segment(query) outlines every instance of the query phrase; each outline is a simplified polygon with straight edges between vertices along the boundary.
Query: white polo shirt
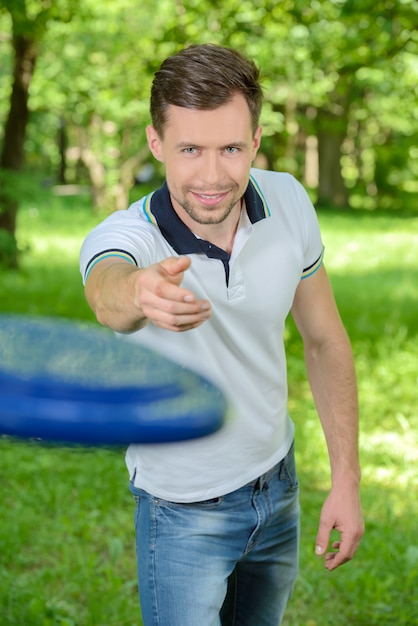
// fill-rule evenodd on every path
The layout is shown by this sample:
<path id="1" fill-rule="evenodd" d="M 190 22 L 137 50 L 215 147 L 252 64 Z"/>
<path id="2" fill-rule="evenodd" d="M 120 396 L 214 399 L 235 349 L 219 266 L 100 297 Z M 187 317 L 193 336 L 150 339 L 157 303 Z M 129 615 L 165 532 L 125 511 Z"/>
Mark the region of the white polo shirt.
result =
<path id="1" fill-rule="evenodd" d="M 212 305 L 212 316 L 198 328 L 181 333 L 163 330 L 150 323 L 143 329 L 129 336 L 132 341 L 152 348 L 210 379 L 226 393 L 230 407 L 224 428 L 205 438 L 179 443 L 129 446 L 126 456 L 128 470 L 136 485 L 158 497 L 177 502 L 192 502 L 218 497 L 239 488 L 268 470 L 286 455 L 293 441 L 294 427 L 287 411 L 287 380 L 283 334 L 285 321 L 293 302 L 295 291 L 301 279 L 308 279 L 321 265 L 323 248 L 315 211 L 303 187 L 291 175 L 252 169 L 245 202 L 231 255 L 194 235 L 174 212 L 166 185 L 122 211 L 115 212 L 89 234 L 81 250 L 80 265 L 84 281 L 93 266 L 107 256 L 120 256 L 143 268 L 171 256 L 188 255 L 193 263 L 184 278 L 183 286 L 200 298 L 208 299 Z"/>

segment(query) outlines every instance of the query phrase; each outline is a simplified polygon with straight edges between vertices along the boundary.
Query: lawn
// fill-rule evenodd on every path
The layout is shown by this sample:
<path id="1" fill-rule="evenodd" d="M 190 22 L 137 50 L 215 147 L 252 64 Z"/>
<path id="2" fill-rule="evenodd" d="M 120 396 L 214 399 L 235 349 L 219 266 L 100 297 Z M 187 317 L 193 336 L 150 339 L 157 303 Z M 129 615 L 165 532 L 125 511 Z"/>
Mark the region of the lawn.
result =
<path id="1" fill-rule="evenodd" d="M 330 574 L 313 554 L 319 512 L 330 482 L 324 442 L 306 382 L 300 341 L 291 321 L 286 333 L 289 365 L 290 410 L 297 426 L 297 459 L 301 486 L 302 520 L 301 566 L 296 591 L 287 611 L 284 626 L 403 626 L 417 624 L 418 607 L 416 590 L 418 583 L 417 494 L 418 288 L 418 217 L 325 211 L 319 213 L 326 250 L 326 261 L 342 316 L 352 340 L 358 374 L 361 409 L 361 452 L 366 533 L 355 560 Z M 129 494 L 122 450 L 64 448 L 6 440 L 0 439 L 0 495 L 2 506 L 0 521 L 0 624 L 4 626 L 140 626 L 136 584 L 133 526 L 133 502 Z M 0 272 L 0 311 L 48 315 L 94 320 L 84 300 L 77 262 L 78 252 L 83 236 L 99 218 L 93 216 L 86 199 L 49 197 L 43 195 L 22 207 L 19 222 L 19 241 L 24 249 L 20 272 Z"/>

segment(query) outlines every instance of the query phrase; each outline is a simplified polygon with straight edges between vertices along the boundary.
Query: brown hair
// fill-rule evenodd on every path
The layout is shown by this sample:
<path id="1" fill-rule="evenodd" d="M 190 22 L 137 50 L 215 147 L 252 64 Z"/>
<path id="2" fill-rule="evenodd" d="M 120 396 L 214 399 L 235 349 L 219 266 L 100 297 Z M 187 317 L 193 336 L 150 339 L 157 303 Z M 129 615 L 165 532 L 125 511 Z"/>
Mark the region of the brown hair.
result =
<path id="1" fill-rule="evenodd" d="M 151 92 L 150 109 L 153 126 L 162 138 L 167 120 L 167 109 L 169 105 L 202 110 L 211 110 L 229 102 L 235 94 L 240 93 L 245 97 L 251 114 L 253 133 L 258 126 L 263 97 L 262 89 L 259 80 L 259 70 L 253 61 L 245 58 L 235 50 L 214 44 L 203 44 L 190 46 L 167 58 L 155 74 Z"/>

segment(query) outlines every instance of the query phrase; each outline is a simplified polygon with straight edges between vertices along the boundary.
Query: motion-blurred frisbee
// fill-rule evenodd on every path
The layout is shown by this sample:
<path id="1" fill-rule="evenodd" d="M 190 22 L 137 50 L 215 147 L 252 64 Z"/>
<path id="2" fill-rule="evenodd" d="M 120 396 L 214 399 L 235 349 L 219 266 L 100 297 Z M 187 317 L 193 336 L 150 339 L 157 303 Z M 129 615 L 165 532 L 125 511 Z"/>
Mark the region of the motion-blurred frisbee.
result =
<path id="1" fill-rule="evenodd" d="M 92 325 L 48 318 L 31 318 L 3 315 L 0 319 L 0 434 L 27 439 L 33 438 L 66 444 L 119 446 L 134 443 L 162 443 L 192 439 L 212 434 L 222 426 L 226 409 L 224 396 L 210 381 L 155 352 L 123 339 L 118 338 L 111 332 Z"/>

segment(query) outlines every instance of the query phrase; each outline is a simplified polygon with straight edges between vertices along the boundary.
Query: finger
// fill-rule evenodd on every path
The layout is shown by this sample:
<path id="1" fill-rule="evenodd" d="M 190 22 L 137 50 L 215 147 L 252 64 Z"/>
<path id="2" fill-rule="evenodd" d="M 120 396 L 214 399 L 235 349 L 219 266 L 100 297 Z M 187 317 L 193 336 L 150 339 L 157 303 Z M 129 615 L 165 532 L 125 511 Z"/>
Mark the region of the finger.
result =
<path id="1" fill-rule="evenodd" d="M 325 556 L 325 567 L 329 570 L 333 570 L 340 566 L 349 561 L 353 558 L 358 544 L 354 540 L 350 541 L 343 539 L 345 540 L 333 542 L 331 547 L 337 551 L 333 552 L 328 552 Z"/>
<path id="2" fill-rule="evenodd" d="M 147 318 L 151 320 L 154 324 L 164 328 L 177 329 L 185 327 L 200 325 L 211 316 L 211 307 L 209 302 L 205 300 L 200 300 L 190 303 L 182 301 L 171 300 L 166 298 L 160 298 L 152 294 L 148 294 L 148 298 L 143 304 L 143 311 Z"/>
<path id="3" fill-rule="evenodd" d="M 325 557 L 325 563 L 324 561 L 325 568 L 331 571 L 337 568 L 350 560 L 350 557 L 345 556 L 340 552 L 333 553 L 327 553 Z"/>
<path id="4" fill-rule="evenodd" d="M 332 526 L 325 523 L 321 521 L 319 527 L 318 532 L 315 543 L 315 554 L 319 556 L 324 555 L 330 540 L 330 535 L 332 530 Z"/>
<path id="5" fill-rule="evenodd" d="M 160 312 L 154 317 L 153 323 L 157 326 L 173 331 L 178 332 L 195 328 L 201 325 L 209 316 L 208 314 L 192 315 L 170 315 Z"/>
<path id="6" fill-rule="evenodd" d="M 154 325 L 166 330 L 177 333 L 179 333 L 183 332 L 197 328 L 203 324 L 203 321 L 199 321 L 197 322 L 188 324 L 174 325 L 170 325 L 162 323 L 154 323 Z"/>
<path id="7" fill-rule="evenodd" d="M 165 319 L 166 317 L 168 323 L 173 326 L 185 324 L 194 323 L 201 320 L 203 321 L 209 318 L 211 314 L 210 304 L 208 307 L 206 301 L 197 301 L 191 304 L 170 302 L 166 301 L 166 308 L 160 309 Z"/>
<path id="8" fill-rule="evenodd" d="M 210 301 L 203 299 L 197 299 L 193 292 L 189 290 L 166 281 L 161 281 L 155 288 L 155 294 L 151 290 L 143 294 L 143 303 L 168 312 L 178 314 L 189 314 L 198 313 L 202 311 L 209 311 L 211 307 Z"/>
<path id="9" fill-rule="evenodd" d="M 197 308 L 201 308 L 201 304 L 202 300 L 198 301 L 193 292 L 174 283 L 164 280 L 163 280 L 157 284 L 155 288 L 155 296 L 162 299 L 172 302 L 191 304 Z M 204 302 L 209 302 L 205 300 Z"/>
<path id="10" fill-rule="evenodd" d="M 167 274 L 172 277 L 176 277 L 181 283 L 183 273 L 190 268 L 191 262 L 190 258 L 186 256 L 180 257 L 169 257 L 163 260 L 160 265 Z"/>

